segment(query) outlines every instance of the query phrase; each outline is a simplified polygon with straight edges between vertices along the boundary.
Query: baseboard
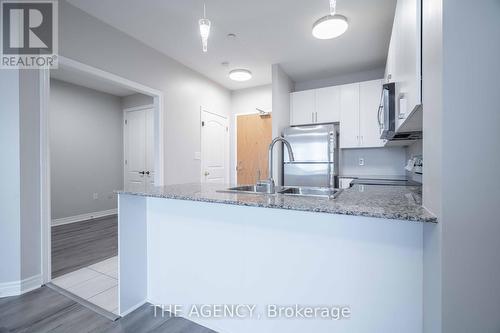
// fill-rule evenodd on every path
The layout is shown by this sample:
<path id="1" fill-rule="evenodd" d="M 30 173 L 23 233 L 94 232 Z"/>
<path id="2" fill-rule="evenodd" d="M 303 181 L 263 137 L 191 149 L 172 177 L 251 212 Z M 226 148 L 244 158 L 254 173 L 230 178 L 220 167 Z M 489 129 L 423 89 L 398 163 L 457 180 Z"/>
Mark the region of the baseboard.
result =
<path id="1" fill-rule="evenodd" d="M 147 303 L 149 303 L 145 300 L 144 300 L 131 307 L 122 313 L 120 313 L 120 316 L 123 317 L 134 311 L 143 305 Z"/>
<path id="2" fill-rule="evenodd" d="M 3 283 L 0 283 L 0 298 L 4 297 L 15 296 L 20 295 L 41 287 L 42 283 L 41 275 L 36 275 L 22 280 Z"/>
<path id="3" fill-rule="evenodd" d="M 93 219 L 100 218 L 117 214 L 117 209 L 112 209 L 108 210 L 89 213 L 57 219 L 53 219 L 51 223 L 51 226 L 56 226 L 68 224 L 78 222 L 85 221 Z"/>

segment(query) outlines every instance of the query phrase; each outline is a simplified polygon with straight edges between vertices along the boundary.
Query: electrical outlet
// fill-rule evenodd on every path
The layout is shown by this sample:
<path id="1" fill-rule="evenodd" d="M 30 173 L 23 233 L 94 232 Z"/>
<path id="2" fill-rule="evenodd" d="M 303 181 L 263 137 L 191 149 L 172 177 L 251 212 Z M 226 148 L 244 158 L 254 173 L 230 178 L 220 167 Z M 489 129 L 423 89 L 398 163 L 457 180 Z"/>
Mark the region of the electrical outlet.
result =
<path id="1" fill-rule="evenodd" d="M 359 166 L 364 166 L 365 165 L 365 161 L 364 158 L 360 157 L 359 160 Z"/>
<path id="2" fill-rule="evenodd" d="M 93 200 L 98 200 L 99 198 L 99 197 L 98 193 L 93 193 Z"/>

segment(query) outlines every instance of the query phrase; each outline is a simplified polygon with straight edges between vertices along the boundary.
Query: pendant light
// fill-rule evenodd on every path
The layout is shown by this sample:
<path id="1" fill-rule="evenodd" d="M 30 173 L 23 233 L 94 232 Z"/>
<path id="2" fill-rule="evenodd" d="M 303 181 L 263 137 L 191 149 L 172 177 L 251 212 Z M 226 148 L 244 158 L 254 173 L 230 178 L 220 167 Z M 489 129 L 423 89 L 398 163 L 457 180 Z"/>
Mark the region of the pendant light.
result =
<path id="1" fill-rule="evenodd" d="M 199 20 L 199 26 L 201 38 L 202 38 L 202 42 L 203 52 L 207 52 L 208 48 L 208 39 L 210 32 L 211 23 L 210 20 L 206 18 L 206 8 L 204 3 L 203 10 L 203 18 Z"/>
<path id="2" fill-rule="evenodd" d="M 348 27 L 348 22 L 346 17 L 338 14 L 336 14 L 336 0 L 330 0 L 330 14 L 323 17 L 317 20 L 313 25 L 312 31 L 312 35 L 316 38 L 321 39 L 330 39 L 338 37 L 347 31 Z"/>

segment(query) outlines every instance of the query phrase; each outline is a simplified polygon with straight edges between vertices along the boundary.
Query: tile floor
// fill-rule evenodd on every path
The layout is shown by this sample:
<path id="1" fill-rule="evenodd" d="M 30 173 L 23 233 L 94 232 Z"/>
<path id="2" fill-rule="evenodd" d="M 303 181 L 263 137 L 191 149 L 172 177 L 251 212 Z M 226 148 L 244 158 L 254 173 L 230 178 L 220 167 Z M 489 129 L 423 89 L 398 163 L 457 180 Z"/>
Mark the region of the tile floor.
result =
<path id="1" fill-rule="evenodd" d="M 117 314 L 118 310 L 118 262 L 116 256 L 97 263 L 77 270 L 53 279 L 52 283 L 110 312 Z"/>

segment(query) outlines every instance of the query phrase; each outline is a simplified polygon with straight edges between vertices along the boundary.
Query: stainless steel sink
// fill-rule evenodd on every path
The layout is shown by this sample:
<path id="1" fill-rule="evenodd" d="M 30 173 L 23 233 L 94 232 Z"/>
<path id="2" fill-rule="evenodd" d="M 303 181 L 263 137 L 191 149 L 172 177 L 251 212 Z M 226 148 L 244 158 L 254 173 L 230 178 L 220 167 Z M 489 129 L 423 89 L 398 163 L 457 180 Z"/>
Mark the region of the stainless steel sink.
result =
<path id="1" fill-rule="evenodd" d="M 257 185 L 241 185 L 243 186 L 232 187 L 225 190 L 221 190 L 217 192 L 220 192 L 241 193 L 262 194 L 267 194 L 266 189 L 266 187 Z"/>
<path id="2" fill-rule="evenodd" d="M 321 187 L 288 187 L 281 189 L 278 193 L 287 195 L 308 196 L 335 198 L 339 195 L 342 190 L 333 188 Z"/>
<path id="3" fill-rule="evenodd" d="M 342 190 L 338 189 L 323 187 L 277 187 L 276 192 L 278 194 L 300 196 L 309 196 L 329 198 L 335 199 L 339 195 Z M 266 191 L 266 187 L 257 185 L 244 185 L 242 186 L 232 187 L 225 190 L 221 190 L 217 192 L 239 193 L 254 194 L 268 194 Z"/>

